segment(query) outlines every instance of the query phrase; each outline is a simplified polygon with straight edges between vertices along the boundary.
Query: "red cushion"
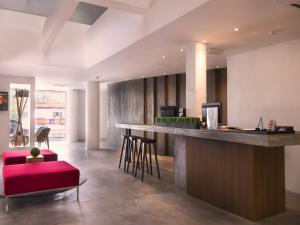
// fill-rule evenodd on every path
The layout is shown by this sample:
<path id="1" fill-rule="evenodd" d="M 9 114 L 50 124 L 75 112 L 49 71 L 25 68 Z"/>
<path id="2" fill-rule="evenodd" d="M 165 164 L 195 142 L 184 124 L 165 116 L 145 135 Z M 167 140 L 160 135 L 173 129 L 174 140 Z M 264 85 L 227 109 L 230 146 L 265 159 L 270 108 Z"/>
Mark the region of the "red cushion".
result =
<path id="1" fill-rule="evenodd" d="M 3 152 L 2 157 L 3 166 L 4 165 L 21 164 L 26 163 L 26 156 L 30 155 L 30 151 L 28 150 L 19 150 L 21 151 L 17 151 Z M 44 161 L 57 161 L 57 157 L 58 158 L 56 153 L 50 150 L 44 149 L 45 150 L 41 150 L 40 154 L 44 156 Z"/>
<path id="2" fill-rule="evenodd" d="M 64 161 L 51 161 L 49 162 L 32 163 L 24 164 L 8 165 L 3 167 L 3 181 L 4 191 L 5 195 L 11 195 L 34 192 L 54 189 L 67 187 L 78 186 L 79 184 L 79 177 L 80 173 L 79 170 L 68 163 Z"/>

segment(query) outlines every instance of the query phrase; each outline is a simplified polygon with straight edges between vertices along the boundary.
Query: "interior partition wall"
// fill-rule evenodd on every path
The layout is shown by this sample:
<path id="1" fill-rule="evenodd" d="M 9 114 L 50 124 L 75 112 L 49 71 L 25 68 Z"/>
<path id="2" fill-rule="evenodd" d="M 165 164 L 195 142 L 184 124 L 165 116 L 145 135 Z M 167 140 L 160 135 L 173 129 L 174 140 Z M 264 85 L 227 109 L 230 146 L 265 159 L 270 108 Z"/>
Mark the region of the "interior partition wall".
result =
<path id="1" fill-rule="evenodd" d="M 108 92 L 107 134 L 107 141 L 108 145 L 114 148 L 121 148 L 121 136 L 123 131 L 115 127 L 115 123 L 147 124 L 151 125 L 155 123 L 155 117 L 160 116 L 160 106 L 177 106 L 184 109 L 186 105 L 186 74 L 174 74 L 176 75 L 171 75 L 147 78 L 133 80 L 109 84 L 107 88 Z M 207 87 L 207 93 L 209 101 L 222 101 L 223 105 L 225 120 L 226 122 L 227 96 L 226 81 L 227 77 L 226 68 L 216 71 L 208 72 Z M 151 138 L 155 138 L 157 142 L 158 155 L 174 155 L 174 139 L 173 135 L 138 131 L 133 131 L 133 135 L 145 136 Z"/>

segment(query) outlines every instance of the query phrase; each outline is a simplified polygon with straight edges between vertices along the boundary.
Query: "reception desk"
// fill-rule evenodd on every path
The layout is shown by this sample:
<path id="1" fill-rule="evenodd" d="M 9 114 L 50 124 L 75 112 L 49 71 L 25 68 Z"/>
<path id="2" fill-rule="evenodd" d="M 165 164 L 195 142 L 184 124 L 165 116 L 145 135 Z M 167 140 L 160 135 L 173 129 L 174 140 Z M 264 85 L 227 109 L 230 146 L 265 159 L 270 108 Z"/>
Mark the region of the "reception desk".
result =
<path id="1" fill-rule="evenodd" d="M 126 129 L 127 134 L 134 130 L 174 134 L 175 174 L 175 184 L 180 187 L 185 189 L 187 193 L 204 201 L 231 212 L 251 220 L 259 220 L 285 211 L 285 173 L 284 146 L 293 145 L 300 145 L 300 133 L 292 134 L 281 134 L 265 135 L 247 131 L 217 130 L 202 130 L 162 127 L 151 125 L 116 124 L 116 127 Z"/>

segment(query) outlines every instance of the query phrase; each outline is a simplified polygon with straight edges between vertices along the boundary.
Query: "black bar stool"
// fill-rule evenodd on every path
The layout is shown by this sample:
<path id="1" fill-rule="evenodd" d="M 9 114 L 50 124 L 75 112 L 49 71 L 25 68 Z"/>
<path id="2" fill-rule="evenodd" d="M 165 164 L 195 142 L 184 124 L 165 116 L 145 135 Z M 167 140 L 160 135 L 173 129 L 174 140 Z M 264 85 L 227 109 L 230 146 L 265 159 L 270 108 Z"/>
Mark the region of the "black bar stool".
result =
<path id="1" fill-rule="evenodd" d="M 123 159 L 124 146 L 125 144 L 125 149 L 124 166 L 124 172 L 126 169 L 126 162 L 129 162 L 130 158 L 129 160 L 130 143 L 130 135 L 124 134 L 126 135 L 122 135 L 123 140 L 122 147 L 120 155 L 119 164 L 119 168 L 121 167 L 122 157 Z"/>
<path id="2" fill-rule="evenodd" d="M 147 171 L 149 175 L 148 163 L 147 154 L 149 154 L 149 158 L 150 170 L 151 175 L 153 174 L 152 171 L 152 153 L 151 144 L 153 147 L 154 153 L 157 170 L 158 177 L 160 180 L 160 173 L 158 159 L 157 154 L 157 150 L 155 146 L 155 140 L 147 138 L 141 138 L 140 140 L 140 144 L 137 159 L 137 164 L 135 168 L 135 178 L 137 175 L 137 168 L 139 167 L 140 161 L 140 157 L 142 157 L 142 166 L 141 164 L 142 170 L 142 174 L 141 179 L 143 182 L 144 174 L 144 170 L 145 164 L 146 162 L 147 170 Z M 148 146 L 149 148 L 146 147 Z"/>
<path id="3" fill-rule="evenodd" d="M 141 152 L 140 156 L 138 153 L 138 141 L 141 147 L 141 139 L 143 139 L 143 137 L 137 136 L 130 136 L 131 145 L 129 157 L 131 158 L 133 162 L 132 175 L 134 176 L 135 169 L 140 169 L 140 164 L 142 164 L 143 156 L 143 152 Z M 149 174 L 148 158 L 146 154 L 146 159 L 147 173 Z M 127 165 L 127 173 L 129 170 L 129 162 Z M 131 161 L 130 162 L 131 164 Z"/>
<path id="4" fill-rule="evenodd" d="M 132 176 L 133 174 L 134 176 L 135 161 L 136 155 L 138 152 L 138 147 L 137 149 L 138 143 L 138 141 L 143 137 L 135 136 L 131 135 L 130 137 L 129 135 L 130 142 L 129 155 L 129 159 L 130 159 L 127 164 L 127 172 L 129 172 L 129 166 L 131 162 L 131 158 L 133 162 Z"/>

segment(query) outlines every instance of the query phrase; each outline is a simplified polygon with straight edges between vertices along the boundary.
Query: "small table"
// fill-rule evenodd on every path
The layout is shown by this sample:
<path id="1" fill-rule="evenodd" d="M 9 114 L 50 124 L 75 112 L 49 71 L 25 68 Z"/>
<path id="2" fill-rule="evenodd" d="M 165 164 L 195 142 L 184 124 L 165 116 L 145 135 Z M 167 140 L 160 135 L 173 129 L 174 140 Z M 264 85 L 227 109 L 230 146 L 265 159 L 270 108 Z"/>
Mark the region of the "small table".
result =
<path id="1" fill-rule="evenodd" d="M 34 157 L 30 155 L 31 156 L 26 156 L 26 163 L 29 163 L 42 162 L 44 161 L 44 156 L 43 155 L 39 155 L 36 157 Z"/>

